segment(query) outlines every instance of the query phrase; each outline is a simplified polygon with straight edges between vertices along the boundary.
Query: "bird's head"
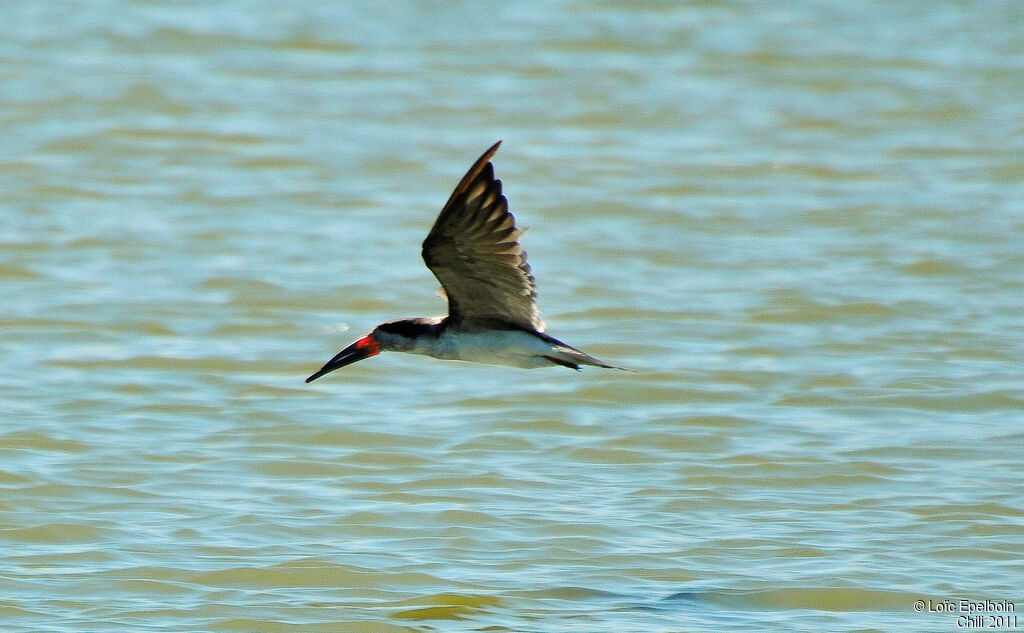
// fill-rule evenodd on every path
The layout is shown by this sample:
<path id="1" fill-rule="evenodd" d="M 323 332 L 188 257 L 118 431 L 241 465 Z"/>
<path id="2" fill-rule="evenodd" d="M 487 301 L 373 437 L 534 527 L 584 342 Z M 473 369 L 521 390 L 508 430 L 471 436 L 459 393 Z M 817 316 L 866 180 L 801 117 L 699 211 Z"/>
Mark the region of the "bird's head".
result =
<path id="1" fill-rule="evenodd" d="M 339 352 L 319 370 L 306 379 L 307 384 L 326 374 L 356 362 L 376 355 L 383 351 L 414 351 L 417 346 L 417 342 L 425 338 L 438 337 L 441 318 L 414 318 L 393 320 L 380 324 L 369 334 L 357 340 Z"/>

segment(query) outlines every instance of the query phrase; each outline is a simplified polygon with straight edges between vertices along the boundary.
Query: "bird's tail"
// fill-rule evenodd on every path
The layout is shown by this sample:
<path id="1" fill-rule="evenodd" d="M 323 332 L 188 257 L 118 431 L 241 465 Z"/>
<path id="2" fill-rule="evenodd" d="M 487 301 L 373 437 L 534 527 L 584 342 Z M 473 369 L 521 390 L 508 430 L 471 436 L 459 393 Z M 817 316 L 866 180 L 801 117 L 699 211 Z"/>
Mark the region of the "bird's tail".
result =
<path id="1" fill-rule="evenodd" d="M 543 335 L 552 345 L 550 352 L 543 357 L 554 364 L 564 366 L 579 371 L 580 365 L 584 365 L 635 372 L 635 369 L 625 367 L 605 362 L 582 351 L 547 335 Z"/>

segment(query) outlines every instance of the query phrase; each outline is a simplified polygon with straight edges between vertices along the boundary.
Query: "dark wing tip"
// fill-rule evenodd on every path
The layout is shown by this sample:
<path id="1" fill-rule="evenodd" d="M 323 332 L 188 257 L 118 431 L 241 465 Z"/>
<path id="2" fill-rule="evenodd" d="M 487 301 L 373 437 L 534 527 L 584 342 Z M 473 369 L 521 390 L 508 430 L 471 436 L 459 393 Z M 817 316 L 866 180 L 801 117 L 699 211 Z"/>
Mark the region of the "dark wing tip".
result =
<path id="1" fill-rule="evenodd" d="M 486 167 L 490 164 L 490 160 L 504 141 L 499 140 L 482 154 L 466 173 L 454 190 L 445 206 L 446 209 L 456 197 L 461 193 L 466 190 L 469 186 Z"/>

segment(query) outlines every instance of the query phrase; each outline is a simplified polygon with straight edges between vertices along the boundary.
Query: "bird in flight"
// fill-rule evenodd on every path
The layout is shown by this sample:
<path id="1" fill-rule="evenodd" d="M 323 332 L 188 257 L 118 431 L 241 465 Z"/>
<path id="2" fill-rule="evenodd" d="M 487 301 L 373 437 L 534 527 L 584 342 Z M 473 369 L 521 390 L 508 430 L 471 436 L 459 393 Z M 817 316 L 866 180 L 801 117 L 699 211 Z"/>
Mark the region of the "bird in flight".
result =
<path id="1" fill-rule="evenodd" d="M 441 284 L 449 308 L 447 316 L 396 319 L 378 325 L 373 331 L 349 345 L 306 379 L 307 383 L 335 370 L 385 351 L 413 353 L 449 360 L 460 360 L 525 368 L 560 366 L 578 370 L 581 364 L 614 369 L 626 369 L 602 361 L 547 334 L 535 303 L 536 285 L 524 252 L 517 240 L 520 234 L 490 160 L 501 145 L 499 140 L 477 160 L 457 185 L 422 245 L 422 258 Z"/>

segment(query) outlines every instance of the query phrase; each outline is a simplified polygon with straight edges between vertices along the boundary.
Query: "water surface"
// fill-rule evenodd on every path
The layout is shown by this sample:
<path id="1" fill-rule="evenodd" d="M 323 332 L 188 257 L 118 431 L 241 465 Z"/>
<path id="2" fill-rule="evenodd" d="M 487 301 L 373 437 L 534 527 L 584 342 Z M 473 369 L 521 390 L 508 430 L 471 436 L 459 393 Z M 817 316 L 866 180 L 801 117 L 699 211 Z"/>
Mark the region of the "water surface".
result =
<path id="1" fill-rule="evenodd" d="M 164 4 L 113 0 L 83 4 L 11 2 L 0 25 L 0 487 L 0 614 L 6 631 L 645 631 L 928 631 L 957 629 L 956 614 L 914 612 L 914 600 L 1006 600 L 1024 606 L 1022 246 L 1024 185 L 1024 14 L 1016 2 L 960 3 L 509 2 L 504 6 L 250 1 Z M 359 363 L 308 386 L 301 381 L 343 346 L 384 319 L 443 312 L 418 247 L 451 189 L 478 154 L 500 137 L 506 142 L 494 160 L 539 281 L 540 305 L 551 334 L 639 373 L 508 369 L 389 354 Z"/>

